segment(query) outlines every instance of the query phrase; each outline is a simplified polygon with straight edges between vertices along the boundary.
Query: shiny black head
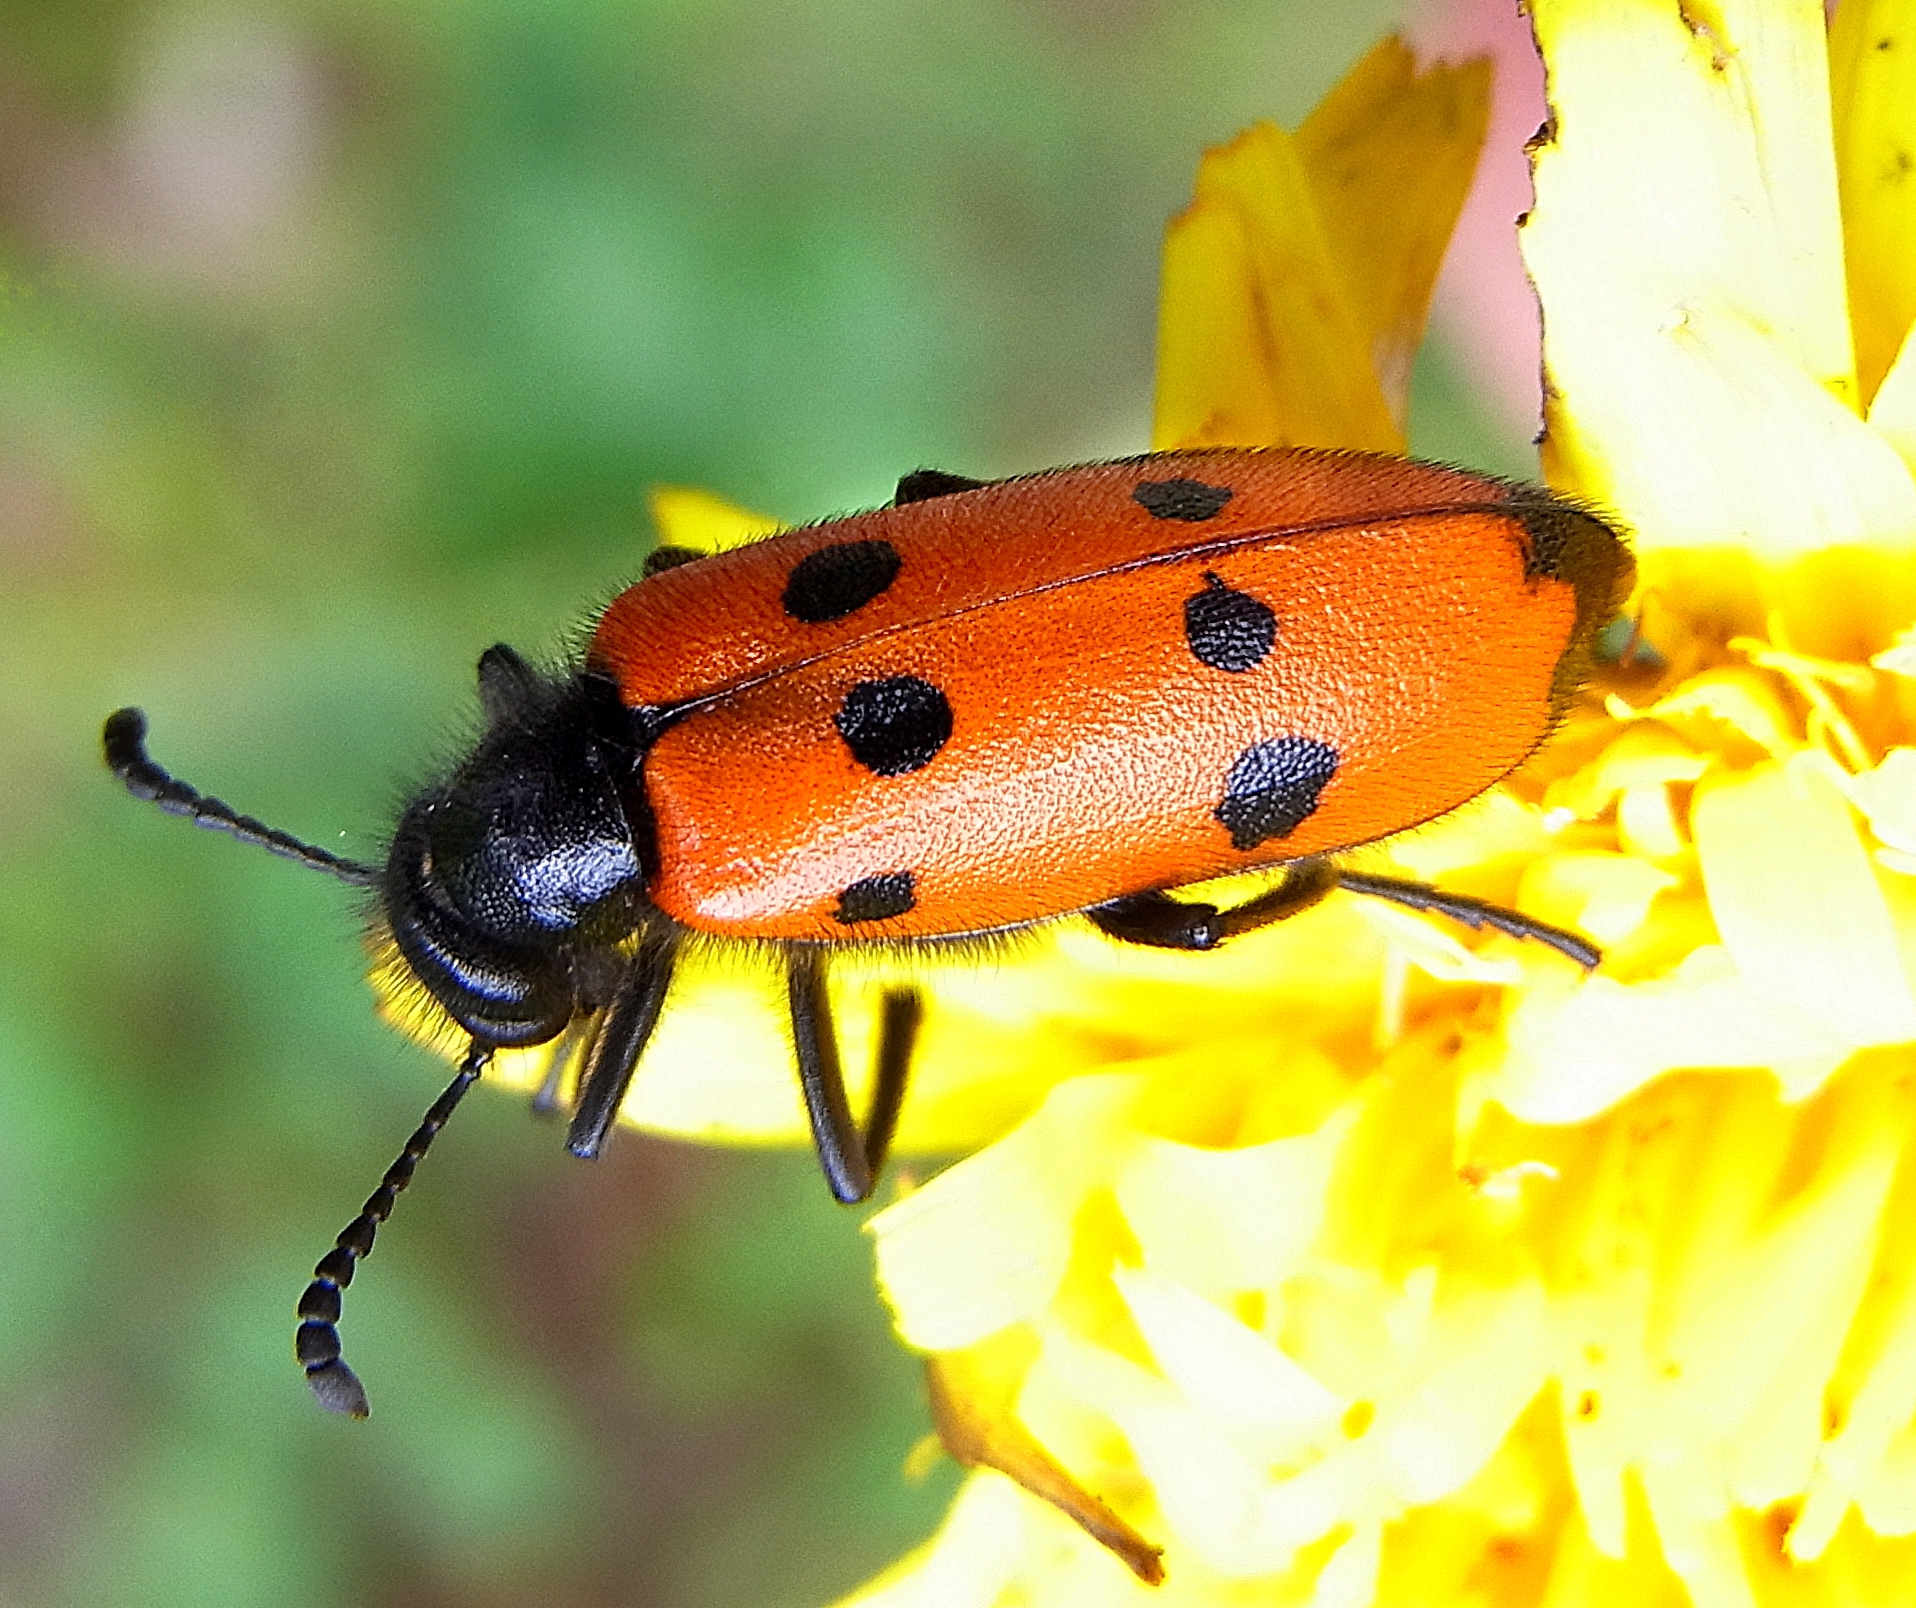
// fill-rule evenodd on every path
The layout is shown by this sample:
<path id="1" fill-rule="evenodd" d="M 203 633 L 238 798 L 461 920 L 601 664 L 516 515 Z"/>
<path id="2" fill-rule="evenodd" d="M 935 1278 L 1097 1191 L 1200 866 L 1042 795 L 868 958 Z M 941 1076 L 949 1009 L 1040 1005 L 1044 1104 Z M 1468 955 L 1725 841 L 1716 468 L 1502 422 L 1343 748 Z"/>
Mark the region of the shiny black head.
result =
<path id="1" fill-rule="evenodd" d="M 604 1006 L 624 965 L 615 948 L 647 921 L 644 827 L 628 816 L 640 753 L 613 684 L 585 672 L 545 677 L 503 644 L 481 656 L 478 681 L 488 727 L 470 756 L 441 784 L 413 799 L 400 820 L 378 888 L 391 935 L 412 972 L 452 1018 L 481 1043 L 504 1047 L 538 1043 L 556 1036 L 576 1014 Z"/>

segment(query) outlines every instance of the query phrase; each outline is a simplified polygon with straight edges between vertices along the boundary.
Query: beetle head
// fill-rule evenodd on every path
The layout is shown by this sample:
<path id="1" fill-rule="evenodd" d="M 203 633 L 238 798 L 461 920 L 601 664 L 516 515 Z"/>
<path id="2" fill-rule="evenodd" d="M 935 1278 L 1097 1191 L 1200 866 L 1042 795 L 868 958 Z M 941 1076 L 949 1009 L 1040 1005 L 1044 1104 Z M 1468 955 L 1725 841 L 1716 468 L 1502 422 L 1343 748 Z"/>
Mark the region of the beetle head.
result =
<path id="1" fill-rule="evenodd" d="M 401 818 L 380 883 L 382 907 L 401 955 L 432 997 L 476 1040 L 501 1047 L 533 1044 L 555 1037 L 578 1011 L 596 1007 L 612 951 L 645 920 L 643 855 L 622 798 L 639 756 L 627 717 L 611 684 L 590 674 L 542 675 L 503 644 L 481 656 L 478 681 L 488 727 L 471 754 L 444 783 L 415 797 Z"/>

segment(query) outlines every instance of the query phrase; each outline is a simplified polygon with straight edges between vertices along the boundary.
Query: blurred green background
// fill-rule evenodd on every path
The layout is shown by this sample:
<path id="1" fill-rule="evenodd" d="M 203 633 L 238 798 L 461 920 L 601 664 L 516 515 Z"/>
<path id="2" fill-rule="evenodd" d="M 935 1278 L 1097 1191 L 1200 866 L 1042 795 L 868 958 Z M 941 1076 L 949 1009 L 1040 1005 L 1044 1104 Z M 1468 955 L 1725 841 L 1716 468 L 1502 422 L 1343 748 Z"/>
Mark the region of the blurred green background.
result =
<path id="1" fill-rule="evenodd" d="M 404 792 L 466 728 L 475 656 L 495 639 L 553 652 L 638 568 L 651 483 L 697 483 L 793 521 L 882 502 L 899 472 L 926 464 L 987 476 L 1139 450 L 1147 439 L 1159 232 L 1185 200 L 1197 152 L 1260 115 L 1292 123 L 1398 16 L 1391 0 L 913 0 L 159 3 L 11 0 L 0 12 L 0 1278 L 0 1600 L 10 1604 L 821 1604 L 932 1532 L 957 1480 L 950 1467 L 913 1486 L 900 1466 L 926 1425 L 916 1367 L 890 1343 L 855 1216 L 831 1206 L 808 1156 L 710 1152 L 627 1134 L 592 1168 L 506 1096 L 469 1099 L 351 1296 L 344 1333 L 376 1404 L 365 1426 L 320 1414 L 291 1363 L 292 1305 L 314 1261 L 386 1165 L 447 1072 L 371 1019 L 351 897 L 327 880 L 192 831 L 120 796 L 95 753 L 104 712 L 143 703 L 163 763 L 280 826 L 365 855 Z M 1416 445 L 1493 468 L 1522 465 L 1450 385 L 1440 353 L 1419 372 Z"/>

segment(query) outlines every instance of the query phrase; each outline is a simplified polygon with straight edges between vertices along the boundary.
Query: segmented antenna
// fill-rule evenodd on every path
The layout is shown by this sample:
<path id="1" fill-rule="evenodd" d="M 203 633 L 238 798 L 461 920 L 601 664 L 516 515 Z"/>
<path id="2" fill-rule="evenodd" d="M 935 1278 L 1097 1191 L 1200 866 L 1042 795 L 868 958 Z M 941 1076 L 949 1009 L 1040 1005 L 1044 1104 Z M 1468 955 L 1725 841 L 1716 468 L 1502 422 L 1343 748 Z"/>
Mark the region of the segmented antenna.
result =
<path id="1" fill-rule="evenodd" d="M 466 1092 L 492 1058 L 493 1050 L 475 1040 L 452 1082 L 430 1108 L 357 1217 L 338 1236 L 334 1248 L 319 1261 L 297 1307 L 296 1355 L 322 1408 L 363 1420 L 370 1412 L 364 1386 L 342 1358 L 338 1331 L 343 1289 L 351 1283 L 358 1262 L 370 1254 L 379 1225 L 389 1219 L 399 1193 L 406 1188 L 416 1168 Z"/>
<path id="2" fill-rule="evenodd" d="M 163 811 L 189 817 L 202 828 L 226 832 L 242 842 L 260 845 L 273 853 L 328 873 L 358 887 L 374 884 L 379 874 L 376 867 L 340 857 L 272 828 L 254 818 L 239 814 L 219 798 L 206 795 L 174 778 L 149 758 L 144 745 L 147 723 L 142 710 L 124 707 L 108 717 L 103 730 L 104 755 L 109 769 L 135 798 L 155 803 Z"/>

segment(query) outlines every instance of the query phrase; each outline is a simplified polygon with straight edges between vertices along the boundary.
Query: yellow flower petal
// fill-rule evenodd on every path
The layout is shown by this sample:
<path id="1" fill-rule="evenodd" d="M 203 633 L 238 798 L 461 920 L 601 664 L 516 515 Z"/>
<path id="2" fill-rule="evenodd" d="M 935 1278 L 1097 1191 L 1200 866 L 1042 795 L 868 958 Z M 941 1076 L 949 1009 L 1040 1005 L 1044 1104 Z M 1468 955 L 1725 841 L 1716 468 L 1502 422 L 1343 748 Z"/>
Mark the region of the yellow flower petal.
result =
<path id="1" fill-rule="evenodd" d="M 1370 363 L 1370 343 L 1344 288 L 1317 215 L 1314 195 L 1291 136 L 1262 122 L 1231 142 L 1204 154 L 1193 204 L 1168 229 L 1163 264 L 1154 446 L 1325 445 L 1401 450 L 1401 439 Z"/>
<path id="2" fill-rule="evenodd" d="M 1489 113 L 1490 68 L 1484 59 L 1458 66 L 1434 65 L 1419 76 L 1411 50 L 1397 37 L 1382 40 L 1318 106 L 1297 131 L 1295 144 L 1316 204 L 1316 216 L 1358 322 L 1370 344 L 1370 362 L 1402 439 L 1414 355 L 1423 333 L 1433 287 L 1456 220 L 1475 174 Z"/>
<path id="3" fill-rule="evenodd" d="M 1292 1463 L 1311 1455 L 1311 1449 L 1336 1441 L 1347 1404 L 1260 1333 L 1178 1281 L 1151 1273 L 1119 1268 L 1113 1277 L 1160 1370 L 1196 1409 L 1214 1414 L 1223 1430 L 1256 1459 L 1269 1463 Z"/>
<path id="4" fill-rule="evenodd" d="M 1057 1290 L 1071 1256 L 1073 1225 L 1084 1199 L 1122 1155 L 1122 1120 L 1142 1085 L 1137 1077 L 1111 1076 L 1078 1078 L 1060 1086 L 1027 1122 L 983 1153 L 952 1168 L 867 1222 L 874 1238 L 880 1279 L 902 1335 L 915 1346 L 934 1351 L 957 1350 L 1042 1311 Z"/>
<path id="5" fill-rule="evenodd" d="M 1690 1555 L 1670 1559 L 1680 1571 L 1709 1567 L 1693 1550 L 1735 1504 L 1761 1509 L 1804 1487 L 1823 1428 L 1823 1389 L 1851 1314 L 1866 1288 L 1874 1247 L 1867 1228 L 1881 1210 L 1908 1136 L 1908 1097 L 1877 1076 L 1847 1076 L 1788 1119 L 1761 1078 L 1685 1077 L 1657 1086 L 1577 1140 L 1560 1164 L 1580 1184 L 1539 1200 L 1556 1208 L 1548 1239 L 1566 1439 L 1580 1503 L 1598 1548 L 1620 1557 L 1627 1546 L 1625 1488 L 1631 1473 L 1642 1479 L 1662 1537 Z"/>
<path id="6" fill-rule="evenodd" d="M 1900 747 L 1890 750 L 1878 767 L 1854 776 L 1838 772 L 1830 777 L 1855 807 L 1865 815 L 1878 842 L 1905 855 L 1916 855 L 1916 748 Z"/>
<path id="7" fill-rule="evenodd" d="M 1522 234 L 1525 257 L 1545 303 L 1546 468 L 1552 480 L 1612 505 L 1639 534 L 1646 584 L 1709 630 L 1757 630 L 1773 602 L 1795 620 L 1791 638 L 1807 651 L 1827 651 L 1842 632 L 1887 630 L 1911 600 L 1908 580 L 1890 596 L 1805 585 L 1804 556 L 1836 549 L 1807 575 L 1858 582 L 1870 569 L 1842 548 L 1916 536 L 1916 486 L 1901 458 L 1859 419 L 1844 297 L 1842 237 L 1836 204 L 1821 7 L 1812 0 L 1733 0 L 1702 11 L 1642 0 L 1538 0 L 1533 17 L 1549 63 L 1555 136 L 1535 153 L 1536 205 Z"/>
<path id="8" fill-rule="evenodd" d="M 1693 948 L 1673 970 L 1641 982 L 1625 983 L 1600 975 L 1561 995 L 1529 990 L 1506 1016 L 1504 1054 L 1494 1071 L 1485 1073 L 1485 1094 L 1530 1123 L 1586 1122 L 1661 1076 L 1684 1067 L 1771 1067 L 1787 1087 L 1805 1091 L 1820 1085 L 1854 1050 L 1850 1036 L 1798 1011 L 1774 1008 L 1740 973 L 1726 950 L 1715 944 Z"/>
<path id="9" fill-rule="evenodd" d="M 1776 758 L 1791 754 L 1800 744 L 1799 724 L 1770 679 L 1740 668 L 1726 668 L 1692 676 L 1676 690 L 1641 713 L 1670 726 L 1700 748 L 1727 748 L 1731 759 L 1749 759 L 1760 753 Z M 1734 745 L 1723 742 L 1726 732 L 1747 741 L 1754 749 L 1740 755 Z"/>
<path id="10" fill-rule="evenodd" d="M 1645 784 L 1692 783 L 1709 769 L 1711 760 L 1671 728 L 1647 721 L 1625 726 L 1596 760 L 1549 784 L 1544 793 L 1546 807 L 1567 809 L 1579 819 L 1594 819 L 1628 789 Z M 1766 710 L 1762 726 L 1771 730 L 1780 723 L 1782 711 Z M 1681 713 L 1681 707 L 1668 704 L 1658 706 L 1672 714 Z"/>
<path id="11" fill-rule="evenodd" d="M 704 552 L 721 551 L 758 540 L 781 529 L 779 523 L 698 488 L 664 485 L 653 487 L 647 499 L 660 544 L 689 547 Z"/>
<path id="12" fill-rule="evenodd" d="M 1124 1560 L 1135 1576 L 1149 1586 L 1163 1581 L 1162 1548 L 1152 1545 L 1096 1496 L 1074 1480 L 1020 1421 L 1015 1403 L 1038 1342 L 1026 1326 L 1019 1325 L 964 1351 L 938 1353 L 927 1359 L 927 1380 L 934 1420 L 944 1447 L 961 1466 L 995 1468 L 1078 1523 L 1094 1540 Z"/>
<path id="13" fill-rule="evenodd" d="M 1229 1300 L 1241 1292 L 1270 1288 L 1297 1268 L 1317 1234 L 1325 1209 L 1325 1194 L 1339 1149 L 1356 1115 L 1355 1107 L 1337 1110 L 1313 1132 L 1235 1149 L 1203 1149 L 1153 1137 L 1142 1138 L 1115 1180 L 1116 1198 L 1149 1268 L 1212 1300 Z"/>
<path id="14" fill-rule="evenodd" d="M 1872 666 L 1906 677 L 1916 678 L 1916 625 L 1899 632 L 1892 645 L 1871 657 L 1869 661 Z"/>
<path id="15" fill-rule="evenodd" d="M 1912 327 L 1890 369 L 1875 392 L 1868 417 L 1870 424 L 1900 456 L 1912 473 L 1916 475 L 1916 327 Z"/>
<path id="16" fill-rule="evenodd" d="M 1861 394 L 1872 398 L 1916 321 L 1916 17 L 1904 0 L 1843 0 L 1832 21 L 1829 43 L 1835 135 L 1847 253 L 1848 283 Z"/>
<path id="17" fill-rule="evenodd" d="M 1721 777 L 1699 788 L 1692 818 L 1703 878 L 1718 929 L 1739 971 L 1773 1013 L 1801 1016 L 1809 1033 L 1820 1027 L 1836 1043 L 1855 1049 L 1916 1039 L 1916 1001 L 1902 966 L 1894 923 L 1846 802 L 1812 754 L 1782 766 L 1765 765 L 1736 777 Z"/>
<path id="18" fill-rule="evenodd" d="M 845 1608 L 1000 1608 L 1034 1600 L 1033 1592 L 1042 1590 L 1045 1600 L 1163 1606 L 1168 1598 L 1140 1582 L 1110 1553 L 1085 1538 L 1071 1521 L 995 1472 L 983 1471 L 966 1482 L 937 1538 L 841 1605 Z"/>
<path id="19" fill-rule="evenodd" d="M 1155 446 L 1300 444 L 1401 451 L 1410 366 L 1445 245 L 1473 173 L 1487 115 L 1488 73 L 1483 64 L 1417 73 L 1403 43 L 1387 39 L 1353 70 L 1294 137 L 1265 122 L 1203 156 L 1192 206 L 1167 230 L 1162 275 Z"/>
<path id="20" fill-rule="evenodd" d="M 1678 885 L 1677 876 L 1633 854 L 1586 852 L 1557 854 L 1538 861 L 1525 881 L 1525 908 L 1588 935 L 1613 952 L 1646 924 L 1654 899 L 1664 891 Z"/>

